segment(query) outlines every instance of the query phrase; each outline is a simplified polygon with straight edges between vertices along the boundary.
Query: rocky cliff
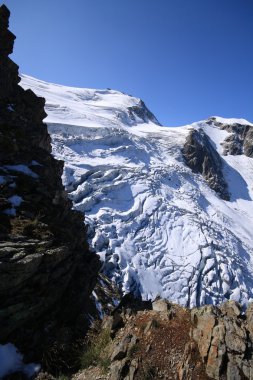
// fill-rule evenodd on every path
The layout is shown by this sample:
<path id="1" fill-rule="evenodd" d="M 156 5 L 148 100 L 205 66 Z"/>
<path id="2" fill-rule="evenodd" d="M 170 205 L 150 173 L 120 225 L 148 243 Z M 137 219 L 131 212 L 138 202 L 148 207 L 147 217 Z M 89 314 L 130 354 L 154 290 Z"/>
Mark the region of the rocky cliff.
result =
<path id="1" fill-rule="evenodd" d="M 183 155 L 185 160 L 187 164 L 193 171 L 197 173 L 201 173 L 207 182 L 211 189 L 217 192 L 221 198 L 225 200 L 229 200 L 228 187 L 223 175 L 222 168 L 222 161 L 219 155 L 212 145 L 212 144 L 208 136 L 201 130 L 192 130 L 187 137 L 184 146 L 183 151 Z"/>
<path id="2" fill-rule="evenodd" d="M 99 261 L 96 255 L 90 252 L 86 240 L 86 233 L 82 215 L 73 210 L 64 190 L 61 179 L 63 163 L 54 159 L 51 153 L 50 138 L 43 120 L 46 115 L 44 109 L 45 99 L 36 96 L 31 90 L 25 90 L 19 86 L 18 66 L 8 57 L 12 53 L 15 37 L 8 29 L 9 11 L 3 4 L 0 8 L 0 191 L 0 337 L 0 343 L 12 342 L 32 357 L 39 359 L 44 346 L 51 345 L 62 335 L 67 342 L 76 333 L 80 326 L 84 327 L 87 314 L 87 301 L 95 283 L 99 267 Z M 62 329 L 66 330 L 64 334 L 59 334 Z M 81 317 L 82 323 L 78 324 Z"/>

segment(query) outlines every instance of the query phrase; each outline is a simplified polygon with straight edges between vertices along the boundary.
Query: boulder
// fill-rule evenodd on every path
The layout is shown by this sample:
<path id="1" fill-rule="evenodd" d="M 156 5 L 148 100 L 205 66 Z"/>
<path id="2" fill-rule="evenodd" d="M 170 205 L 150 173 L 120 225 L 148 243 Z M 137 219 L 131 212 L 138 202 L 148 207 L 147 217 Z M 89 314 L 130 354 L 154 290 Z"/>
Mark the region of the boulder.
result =
<path id="1" fill-rule="evenodd" d="M 236 318 L 240 316 L 242 312 L 241 309 L 241 307 L 239 303 L 233 300 L 228 300 L 230 301 L 225 302 L 220 308 L 223 314 L 231 318 Z"/>
<path id="2" fill-rule="evenodd" d="M 168 312 L 171 306 L 169 302 L 167 300 L 163 299 L 157 299 L 152 302 L 152 308 L 154 311 L 163 312 Z"/>
<path id="3" fill-rule="evenodd" d="M 121 360 L 127 356 L 127 355 L 131 356 L 131 351 L 138 341 L 138 339 L 135 335 L 129 334 L 123 337 L 123 338 L 116 346 L 111 356 L 111 360 L 113 361 L 117 360 Z"/>

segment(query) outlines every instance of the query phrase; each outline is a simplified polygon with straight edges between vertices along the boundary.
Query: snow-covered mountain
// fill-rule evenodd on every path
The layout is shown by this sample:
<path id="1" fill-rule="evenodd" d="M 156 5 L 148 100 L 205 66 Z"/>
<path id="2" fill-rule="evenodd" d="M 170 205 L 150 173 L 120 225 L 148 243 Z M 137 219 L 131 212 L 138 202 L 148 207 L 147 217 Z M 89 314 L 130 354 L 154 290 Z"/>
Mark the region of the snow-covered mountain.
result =
<path id="1" fill-rule="evenodd" d="M 104 270 L 110 278 L 120 285 L 125 292 L 136 291 L 145 299 L 153 298 L 158 295 L 186 306 L 192 306 L 210 303 L 218 304 L 227 299 L 233 299 L 245 304 L 253 298 L 253 126 L 245 120 L 213 118 L 178 128 L 162 127 L 140 99 L 116 91 L 73 88 L 48 83 L 23 75 L 21 85 L 25 88 L 31 88 L 36 94 L 46 98 L 47 123 L 52 139 L 54 156 L 65 161 L 63 180 L 76 209 L 85 213 L 91 244 L 104 262 Z M 196 152 L 195 146 L 199 147 L 200 153 Z"/>

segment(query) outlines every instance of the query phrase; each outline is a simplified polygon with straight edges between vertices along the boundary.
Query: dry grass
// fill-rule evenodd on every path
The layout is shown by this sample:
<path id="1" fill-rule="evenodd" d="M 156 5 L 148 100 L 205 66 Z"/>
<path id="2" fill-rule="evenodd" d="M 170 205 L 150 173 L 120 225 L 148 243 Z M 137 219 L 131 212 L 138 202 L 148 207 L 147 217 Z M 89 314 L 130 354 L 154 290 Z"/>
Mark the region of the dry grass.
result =
<path id="1" fill-rule="evenodd" d="M 96 336 L 94 336 L 92 340 L 86 349 L 82 354 L 80 360 L 80 364 L 83 369 L 93 365 L 93 366 L 97 366 L 101 368 L 105 371 L 107 371 L 110 365 L 110 361 L 108 353 L 108 348 L 111 342 L 110 331 L 109 329 L 104 329 Z"/>

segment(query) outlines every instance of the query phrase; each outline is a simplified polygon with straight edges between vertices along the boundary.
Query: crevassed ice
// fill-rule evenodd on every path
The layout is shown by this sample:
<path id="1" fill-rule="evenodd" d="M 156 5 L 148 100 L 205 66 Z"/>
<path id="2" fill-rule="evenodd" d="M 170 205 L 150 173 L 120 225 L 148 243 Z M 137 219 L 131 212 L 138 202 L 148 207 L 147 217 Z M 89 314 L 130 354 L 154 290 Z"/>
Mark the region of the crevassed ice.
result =
<path id="1" fill-rule="evenodd" d="M 65 161 L 63 181 L 76 209 L 85 213 L 89 229 L 90 243 L 103 260 L 104 270 L 111 279 L 119 284 L 125 292 L 134 291 L 145 299 L 153 298 L 158 295 L 186 306 L 192 306 L 210 303 L 217 304 L 227 299 L 233 299 L 245 304 L 252 299 L 253 269 L 252 263 L 253 245 L 252 233 L 253 229 L 253 159 L 243 156 L 223 156 L 224 172 L 231 195 L 231 202 L 223 201 L 208 187 L 200 175 L 194 174 L 184 164 L 181 152 L 186 136 L 191 128 L 202 128 L 209 136 L 218 152 L 222 153 L 221 144 L 228 133 L 202 121 L 189 126 L 174 128 L 162 127 L 153 119 L 142 116 L 145 112 L 134 112 L 131 107 L 142 107 L 139 99 L 111 90 L 78 89 L 51 84 L 24 76 L 22 80 L 22 86 L 32 88 L 37 94 L 46 98 L 48 116 L 46 120 L 52 139 L 54 156 Z"/>

